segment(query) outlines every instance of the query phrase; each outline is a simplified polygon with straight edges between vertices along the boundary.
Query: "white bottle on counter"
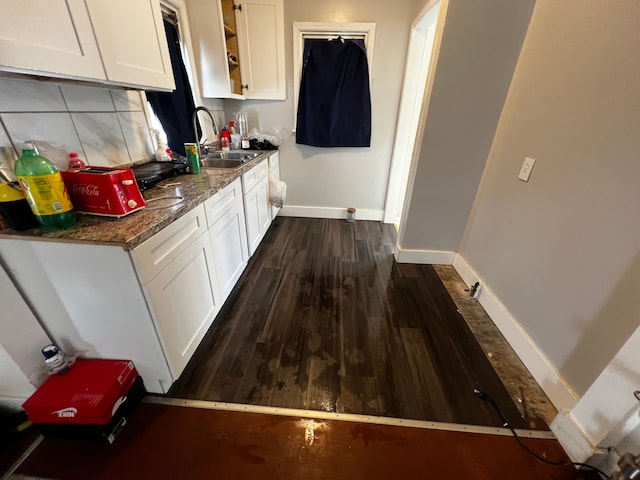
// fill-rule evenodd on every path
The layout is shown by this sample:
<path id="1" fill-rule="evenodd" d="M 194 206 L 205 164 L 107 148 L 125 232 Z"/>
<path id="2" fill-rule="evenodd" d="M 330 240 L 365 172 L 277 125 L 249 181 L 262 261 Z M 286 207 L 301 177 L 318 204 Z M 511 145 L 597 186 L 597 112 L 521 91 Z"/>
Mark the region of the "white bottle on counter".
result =
<path id="1" fill-rule="evenodd" d="M 237 125 L 241 139 L 241 149 L 250 149 L 250 143 L 248 135 L 248 128 L 246 116 L 244 113 L 241 112 L 236 114 L 237 121 Z"/>
<path id="2" fill-rule="evenodd" d="M 157 147 L 154 154 L 156 161 L 162 162 L 171 161 L 172 159 L 167 151 L 168 148 L 162 136 L 161 132 L 157 130 L 153 130 L 156 139 L 156 143 Z"/>

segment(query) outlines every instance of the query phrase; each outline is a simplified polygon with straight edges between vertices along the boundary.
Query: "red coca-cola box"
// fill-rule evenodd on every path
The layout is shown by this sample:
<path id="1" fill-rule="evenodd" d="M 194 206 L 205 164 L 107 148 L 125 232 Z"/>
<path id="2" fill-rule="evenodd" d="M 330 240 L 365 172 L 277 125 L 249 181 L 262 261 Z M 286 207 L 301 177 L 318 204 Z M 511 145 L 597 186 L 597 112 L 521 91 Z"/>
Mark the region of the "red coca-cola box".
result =
<path id="1" fill-rule="evenodd" d="M 144 395 L 145 391 L 142 379 L 131 360 L 78 359 L 64 375 L 53 375 L 22 404 L 29 418 L 44 435 L 60 436 L 107 441 L 111 443 L 126 424 L 127 418 Z"/>

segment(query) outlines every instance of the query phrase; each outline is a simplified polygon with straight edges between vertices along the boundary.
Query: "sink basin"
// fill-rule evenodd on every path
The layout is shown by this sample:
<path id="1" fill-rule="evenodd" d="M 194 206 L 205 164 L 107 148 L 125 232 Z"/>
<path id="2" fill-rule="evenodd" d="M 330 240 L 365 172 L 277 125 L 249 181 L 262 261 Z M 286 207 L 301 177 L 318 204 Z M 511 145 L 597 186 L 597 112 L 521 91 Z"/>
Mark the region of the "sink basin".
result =
<path id="1" fill-rule="evenodd" d="M 240 159 L 229 159 L 213 158 L 207 157 L 201 160 L 201 166 L 204 168 L 236 168 L 242 166 L 247 161 Z"/>
<path id="2" fill-rule="evenodd" d="M 206 159 L 212 158 L 216 159 L 235 160 L 248 161 L 260 155 L 262 152 L 249 151 L 237 150 L 230 150 L 228 151 L 214 151 L 206 154 L 202 157 Z"/>
<path id="3" fill-rule="evenodd" d="M 210 152 L 201 158 L 201 165 L 205 168 L 236 168 L 260 155 L 262 152 L 235 150 L 228 151 L 216 151 Z"/>

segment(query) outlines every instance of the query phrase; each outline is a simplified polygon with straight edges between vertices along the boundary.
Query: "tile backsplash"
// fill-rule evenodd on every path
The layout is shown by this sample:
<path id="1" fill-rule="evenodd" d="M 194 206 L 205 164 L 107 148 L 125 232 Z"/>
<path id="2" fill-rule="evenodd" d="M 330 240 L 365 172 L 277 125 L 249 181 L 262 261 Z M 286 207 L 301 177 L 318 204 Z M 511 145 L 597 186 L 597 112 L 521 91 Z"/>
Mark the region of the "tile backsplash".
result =
<path id="1" fill-rule="evenodd" d="M 89 86 L 67 83 L 17 78 L 0 78 L 0 170 L 12 177 L 13 163 L 19 154 L 22 143 L 26 141 L 34 141 L 42 155 L 55 163 L 60 169 L 67 169 L 69 152 L 77 152 L 88 165 L 115 166 L 152 158 L 154 147 L 145 108 L 147 100 L 143 91 L 108 88 L 103 86 Z"/>

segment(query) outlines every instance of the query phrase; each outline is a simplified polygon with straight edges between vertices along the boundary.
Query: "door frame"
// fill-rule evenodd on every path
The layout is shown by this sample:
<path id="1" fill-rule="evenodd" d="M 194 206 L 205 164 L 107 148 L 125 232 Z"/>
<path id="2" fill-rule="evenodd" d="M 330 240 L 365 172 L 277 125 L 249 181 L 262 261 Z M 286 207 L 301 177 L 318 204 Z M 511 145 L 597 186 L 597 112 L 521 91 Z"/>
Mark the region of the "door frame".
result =
<path id="1" fill-rule="evenodd" d="M 433 83 L 449 0 L 430 0 L 421 11 L 412 24 L 399 110 L 388 181 L 383 222 L 399 225 L 406 200 L 412 193 L 408 185 L 415 174 L 416 165 Z"/>

